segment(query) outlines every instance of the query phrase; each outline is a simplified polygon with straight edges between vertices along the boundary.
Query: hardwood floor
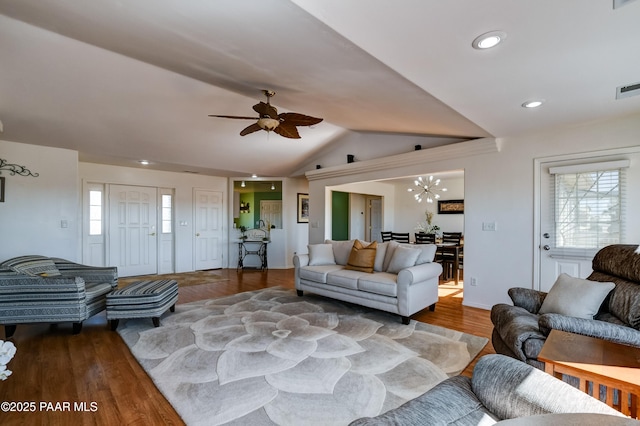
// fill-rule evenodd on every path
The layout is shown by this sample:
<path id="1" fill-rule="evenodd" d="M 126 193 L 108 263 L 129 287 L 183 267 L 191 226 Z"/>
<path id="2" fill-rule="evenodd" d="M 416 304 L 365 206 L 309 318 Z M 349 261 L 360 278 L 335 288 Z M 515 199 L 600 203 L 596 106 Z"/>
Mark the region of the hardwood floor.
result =
<path id="1" fill-rule="evenodd" d="M 6 381 L 0 381 L 0 401 L 13 402 L 29 411 L 0 412 L 0 425 L 184 425 L 182 421 L 137 362 L 117 333 L 109 330 L 104 312 L 86 320 L 80 335 L 71 335 L 71 324 L 52 326 L 41 324 L 18 326 L 13 341 L 18 351 L 7 367 L 14 372 Z M 234 269 L 213 271 L 227 281 L 207 282 L 205 270 L 201 278 L 205 284 L 195 285 L 193 274 L 189 274 L 190 285 L 179 288 L 179 303 L 212 298 L 279 285 L 294 289 L 293 269 L 243 272 L 237 273 Z M 488 311 L 462 306 L 462 287 L 446 283 L 440 286 L 440 299 L 434 312 L 425 309 L 411 317 L 416 320 L 490 338 L 492 328 Z M 494 352 L 490 341 L 479 356 Z M 475 363 L 475 359 L 462 374 L 470 376 Z M 121 279 L 121 285 L 130 279 Z"/>

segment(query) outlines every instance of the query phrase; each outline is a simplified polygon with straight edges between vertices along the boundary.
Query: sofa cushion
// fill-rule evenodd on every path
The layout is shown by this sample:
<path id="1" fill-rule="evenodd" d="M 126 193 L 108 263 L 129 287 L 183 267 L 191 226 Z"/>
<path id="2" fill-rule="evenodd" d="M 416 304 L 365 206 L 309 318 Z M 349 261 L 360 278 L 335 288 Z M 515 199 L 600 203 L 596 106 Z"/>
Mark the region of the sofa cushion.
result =
<path id="1" fill-rule="evenodd" d="M 620 279 L 615 279 L 616 287 L 612 293 L 608 305 L 609 311 L 629 326 L 630 326 L 640 331 L 640 285 L 635 283 Z"/>
<path id="2" fill-rule="evenodd" d="M 377 242 L 373 242 L 365 246 L 360 240 L 356 240 L 353 245 L 345 269 L 360 271 L 369 273 L 373 273 L 377 249 Z"/>
<path id="3" fill-rule="evenodd" d="M 391 297 L 397 297 L 397 275 L 385 272 L 379 272 L 381 273 L 369 274 L 359 277 L 357 285 L 358 290 L 359 290 Z"/>
<path id="4" fill-rule="evenodd" d="M 330 265 L 334 265 L 336 264 L 333 252 L 333 245 L 329 243 L 324 244 L 312 244 L 308 245 L 309 259 L 309 266 Z"/>
<path id="5" fill-rule="evenodd" d="M 384 264 L 385 257 L 389 243 L 387 241 L 382 243 L 378 243 L 377 246 L 376 255 L 374 263 L 374 272 L 380 272 L 385 271 Z"/>
<path id="6" fill-rule="evenodd" d="M 416 265 L 433 262 L 436 253 L 437 247 L 435 244 L 400 244 L 401 247 L 406 247 L 420 250 L 420 254 L 418 258 L 415 263 Z"/>
<path id="7" fill-rule="evenodd" d="M 418 249 L 410 248 L 402 246 L 395 247 L 395 249 L 387 270 L 387 272 L 397 274 L 402 270 L 410 267 L 415 265 L 418 258 L 422 252 Z"/>
<path id="8" fill-rule="evenodd" d="M 616 286 L 612 283 L 606 283 L 593 281 L 572 277 L 562 272 L 558 277 L 556 281 L 545 298 L 539 311 L 540 314 L 549 313 L 556 313 L 579 318 L 592 319 L 597 313 L 602 303 L 611 290 Z"/>
<path id="9" fill-rule="evenodd" d="M 366 272 L 345 269 L 333 271 L 327 274 L 326 281 L 327 285 L 331 285 L 350 289 L 357 290 L 358 286 L 358 280 L 361 276 L 368 275 Z"/>
<path id="10" fill-rule="evenodd" d="M 335 265 L 308 266 L 303 267 L 299 269 L 299 275 L 300 279 L 312 281 L 325 284 L 327 283 L 327 274 L 331 272 L 336 271 L 343 269 L 343 266 L 333 264 Z"/>
<path id="11" fill-rule="evenodd" d="M 355 240 L 338 241 L 328 240 L 325 242 L 331 243 L 333 247 L 333 251 L 334 257 L 336 264 L 341 265 L 346 265 L 348 261 L 351 250 L 355 241 Z"/>
<path id="12" fill-rule="evenodd" d="M 59 276 L 61 275 L 52 259 L 48 257 L 36 255 L 31 255 L 27 256 L 23 256 L 17 257 L 7 260 L 0 265 L 2 267 L 11 269 L 15 272 L 31 276 L 37 276 L 46 277 Z"/>
<path id="13" fill-rule="evenodd" d="M 489 354 L 480 358 L 476 364 L 471 381 L 471 389 L 479 401 L 492 413 L 499 419 L 508 419 L 552 413 L 600 413 L 618 416 L 623 416 L 621 413 L 592 397 L 588 394 L 552 376 L 529 365 L 499 354 Z"/>

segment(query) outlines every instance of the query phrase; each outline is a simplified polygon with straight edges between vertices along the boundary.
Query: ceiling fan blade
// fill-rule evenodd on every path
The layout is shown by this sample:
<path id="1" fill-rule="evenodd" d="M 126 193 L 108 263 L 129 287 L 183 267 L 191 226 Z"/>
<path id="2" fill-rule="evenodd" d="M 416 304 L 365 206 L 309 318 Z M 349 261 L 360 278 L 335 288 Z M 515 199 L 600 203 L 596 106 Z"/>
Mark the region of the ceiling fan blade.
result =
<path id="1" fill-rule="evenodd" d="M 251 125 L 242 130 L 240 133 L 241 136 L 245 136 L 246 135 L 263 129 L 256 123 L 255 123 Z"/>
<path id="2" fill-rule="evenodd" d="M 273 130 L 276 133 L 284 137 L 288 138 L 299 139 L 301 138 L 295 126 L 290 124 L 286 122 L 281 122 L 280 125 Z"/>
<path id="3" fill-rule="evenodd" d="M 281 113 L 278 117 L 280 121 L 294 126 L 309 126 L 314 125 L 319 123 L 324 120 L 321 118 L 317 118 L 302 114 L 296 113 Z"/>
<path id="4" fill-rule="evenodd" d="M 253 106 L 254 111 L 258 112 L 259 113 L 261 118 L 267 116 L 274 119 L 278 119 L 278 116 L 277 109 L 271 105 L 263 102 L 261 102 Z"/>
<path id="5" fill-rule="evenodd" d="M 256 117 L 235 116 L 224 115 L 209 115 L 209 117 L 227 118 L 234 119 L 247 119 L 256 120 Z"/>

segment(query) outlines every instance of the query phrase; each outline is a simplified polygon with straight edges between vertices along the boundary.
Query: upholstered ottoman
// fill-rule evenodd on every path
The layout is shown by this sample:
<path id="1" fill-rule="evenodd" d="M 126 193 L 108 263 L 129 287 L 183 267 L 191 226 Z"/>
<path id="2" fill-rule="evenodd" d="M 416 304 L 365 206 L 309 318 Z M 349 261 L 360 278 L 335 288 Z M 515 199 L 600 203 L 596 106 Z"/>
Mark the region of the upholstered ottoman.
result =
<path id="1" fill-rule="evenodd" d="M 120 319 L 145 318 L 152 318 L 155 328 L 160 325 L 160 316 L 169 309 L 173 312 L 175 311 L 175 304 L 178 298 L 178 285 L 176 280 L 152 280 L 150 281 L 141 281 L 135 282 L 123 288 L 114 291 L 107 295 L 106 308 L 106 318 L 110 321 L 112 330 L 116 330 Z"/>

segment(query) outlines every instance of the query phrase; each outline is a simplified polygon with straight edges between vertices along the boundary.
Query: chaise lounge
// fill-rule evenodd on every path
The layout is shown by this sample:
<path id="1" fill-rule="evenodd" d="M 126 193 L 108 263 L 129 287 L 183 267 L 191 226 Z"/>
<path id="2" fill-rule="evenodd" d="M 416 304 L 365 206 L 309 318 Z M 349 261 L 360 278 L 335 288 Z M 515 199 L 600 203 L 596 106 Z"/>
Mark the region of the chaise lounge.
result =
<path id="1" fill-rule="evenodd" d="M 104 310 L 106 306 L 106 295 L 117 287 L 117 267 L 96 267 L 75 263 L 64 259 L 41 256 L 20 256 L 0 263 L 0 324 L 4 325 L 6 339 L 10 338 L 15 332 L 17 324 L 73 322 L 73 334 L 79 334 L 84 320 Z"/>

